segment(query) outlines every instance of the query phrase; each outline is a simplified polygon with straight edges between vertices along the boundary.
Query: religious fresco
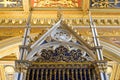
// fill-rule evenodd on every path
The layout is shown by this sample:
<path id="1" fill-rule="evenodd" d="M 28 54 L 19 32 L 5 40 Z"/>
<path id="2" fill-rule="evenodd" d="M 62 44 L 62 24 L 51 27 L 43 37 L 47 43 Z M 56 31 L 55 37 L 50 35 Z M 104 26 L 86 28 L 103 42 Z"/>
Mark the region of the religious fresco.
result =
<path id="1" fill-rule="evenodd" d="M 120 8 L 120 0 L 90 0 L 90 7 L 93 8 Z"/>
<path id="2" fill-rule="evenodd" d="M 67 8 L 71 7 L 69 8 L 74 7 L 81 7 L 82 1 L 83 0 L 31 0 L 31 6 L 34 7 L 48 7 L 46 8 L 51 7 L 69 7 Z"/>
<path id="3" fill-rule="evenodd" d="M 0 0 L 0 8 L 6 7 L 11 8 L 18 7 L 22 7 L 22 0 Z"/>

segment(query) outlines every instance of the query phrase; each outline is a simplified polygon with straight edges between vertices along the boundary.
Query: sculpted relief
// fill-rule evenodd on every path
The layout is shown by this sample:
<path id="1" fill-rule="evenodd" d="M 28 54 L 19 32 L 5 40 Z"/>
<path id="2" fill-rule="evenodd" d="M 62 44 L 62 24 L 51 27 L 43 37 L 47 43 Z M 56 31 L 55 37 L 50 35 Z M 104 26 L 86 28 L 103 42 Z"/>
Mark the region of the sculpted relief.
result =
<path id="1" fill-rule="evenodd" d="M 31 0 L 31 3 L 33 7 L 60 7 L 58 6 L 65 7 L 81 7 L 82 0 Z"/>

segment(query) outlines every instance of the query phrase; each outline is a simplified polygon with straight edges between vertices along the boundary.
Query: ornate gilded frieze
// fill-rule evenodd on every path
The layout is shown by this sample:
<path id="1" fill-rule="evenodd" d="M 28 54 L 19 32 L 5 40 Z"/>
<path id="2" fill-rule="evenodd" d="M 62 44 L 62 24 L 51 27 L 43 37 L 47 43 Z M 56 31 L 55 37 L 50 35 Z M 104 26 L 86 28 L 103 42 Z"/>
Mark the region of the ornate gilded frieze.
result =
<path id="1" fill-rule="evenodd" d="M 73 0 L 75 1 L 71 0 L 68 1 L 66 0 L 61 1 L 63 0 L 56 1 L 52 0 L 43 1 L 45 0 L 41 0 L 35 1 L 37 0 L 31 0 L 31 6 L 34 7 L 38 7 L 47 8 L 51 8 L 60 7 L 58 6 L 66 8 L 77 7 L 81 7 L 82 5 L 82 0 Z"/>
<path id="2" fill-rule="evenodd" d="M 51 68 L 55 69 L 53 68 L 59 68 L 57 69 L 62 68 L 60 69 L 72 68 L 70 69 L 74 68 L 78 69 L 83 68 L 94 68 L 94 65 L 92 65 L 92 62 L 85 62 L 81 63 L 77 62 L 66 62 L 68 63 L 64 62 L 57 62 L 59 63 L 54 62 L 44 63 L 46 62 L 43 63 L 39 62 L 41 63 L 35 62 L 31 62 L 32 64 L 33 65 L 29 67 L 31 68 L 35 68 L 39 66 L 39 68 L 49 68 L 47 69 Z"/>
<path id="3" fill-rule="evenodd" d="M 119 26 L 120 25 L 120 21 L 119 17 L 113 17 L 115 18 L 109 17 L 102 17 L 98 18 L 96 17 L 94 18 L 93 19 L 93 20 L 97 26 Z M 21 25 L 25 25 L 27 19 L 25 18 L 0 18 L 0 24 L 3 25 L 13 25 L 14 27 L 15 24 L 20 26 Z M 74 26 L 82 26 L 80 25 L 84 26 L 82 25 L 87 26 L 89 25 L 89 19 L 87 18 L 64 18 L 64 21 L 68 24 L 70 24 Z M 33 18 L 31 21 L 31 23 L 33 26 L 36 25 L 34 26 L 39 25 L 50 25 L 48 26 L 55 24 L 55 23 L 57 19 L 55 18 Z"/>

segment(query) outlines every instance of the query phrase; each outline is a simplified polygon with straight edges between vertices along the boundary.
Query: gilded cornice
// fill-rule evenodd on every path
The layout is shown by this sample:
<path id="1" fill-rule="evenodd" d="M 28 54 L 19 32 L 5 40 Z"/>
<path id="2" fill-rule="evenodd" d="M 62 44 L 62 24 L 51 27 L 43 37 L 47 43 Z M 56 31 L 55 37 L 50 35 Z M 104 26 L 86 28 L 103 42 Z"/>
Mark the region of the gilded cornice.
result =
<path id="1" fill-rule="evenodd" d="M 0 25 L 3 25 L 1 26 L 6 25 L 6 26 L 13 25 L 20 25 L 25 24 L 27 20 L 28 14 L 27 12 L 8 12 L 10 13 L 4 12 L 0 12 Z M 40 24 L 45 25 L 50 25 L 54 24 L 55 21 L 56 23 L 57 17 L 57 12 L 55 11 L 37 11 L 39 12 L 33 11 L 32 15 L 31 24 L 33 25 L 37 25 L 35 24 L 42 25 Z M 87 26 L 89 25 L 89 21 L 88 14 L 85 12 L 82 13 L 81 11 L 74 11 L 74 13 L 69 11 L 64 11 L 63 14 L 64 19 L 68 24 L 72 24 L 74 26 L 80 26 L 82 25 Z M 120 24 L 120 16 L 118 14 L 114 14 L 114 15 L 109 13 L 108 15 L 107 13 L 101 14 L 97 13 L 93 13 L 93 15 L 92 13 L 93 19 L 97 26 L 119 26 Z M 47 14 L 48 13 L 50 14 Z"/>

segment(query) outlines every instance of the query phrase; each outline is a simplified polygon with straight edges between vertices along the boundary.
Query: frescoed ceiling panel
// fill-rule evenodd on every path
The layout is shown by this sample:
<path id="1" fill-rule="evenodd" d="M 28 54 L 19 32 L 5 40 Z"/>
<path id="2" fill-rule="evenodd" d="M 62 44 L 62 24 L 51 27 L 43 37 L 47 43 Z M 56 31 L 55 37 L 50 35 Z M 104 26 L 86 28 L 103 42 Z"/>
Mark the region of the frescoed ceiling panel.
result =
<path id="1" fill-rule="evenodd" d="M 90 7 L 93 8 L 120 8 L 120 0 L 90 0 Z"/>
<path id="2" fill-rule="evenodd" d="M 0 8 L 5 8 L 3 7 L 11 8 L 22 7 L 22 0 L 0 0 Z"/>

